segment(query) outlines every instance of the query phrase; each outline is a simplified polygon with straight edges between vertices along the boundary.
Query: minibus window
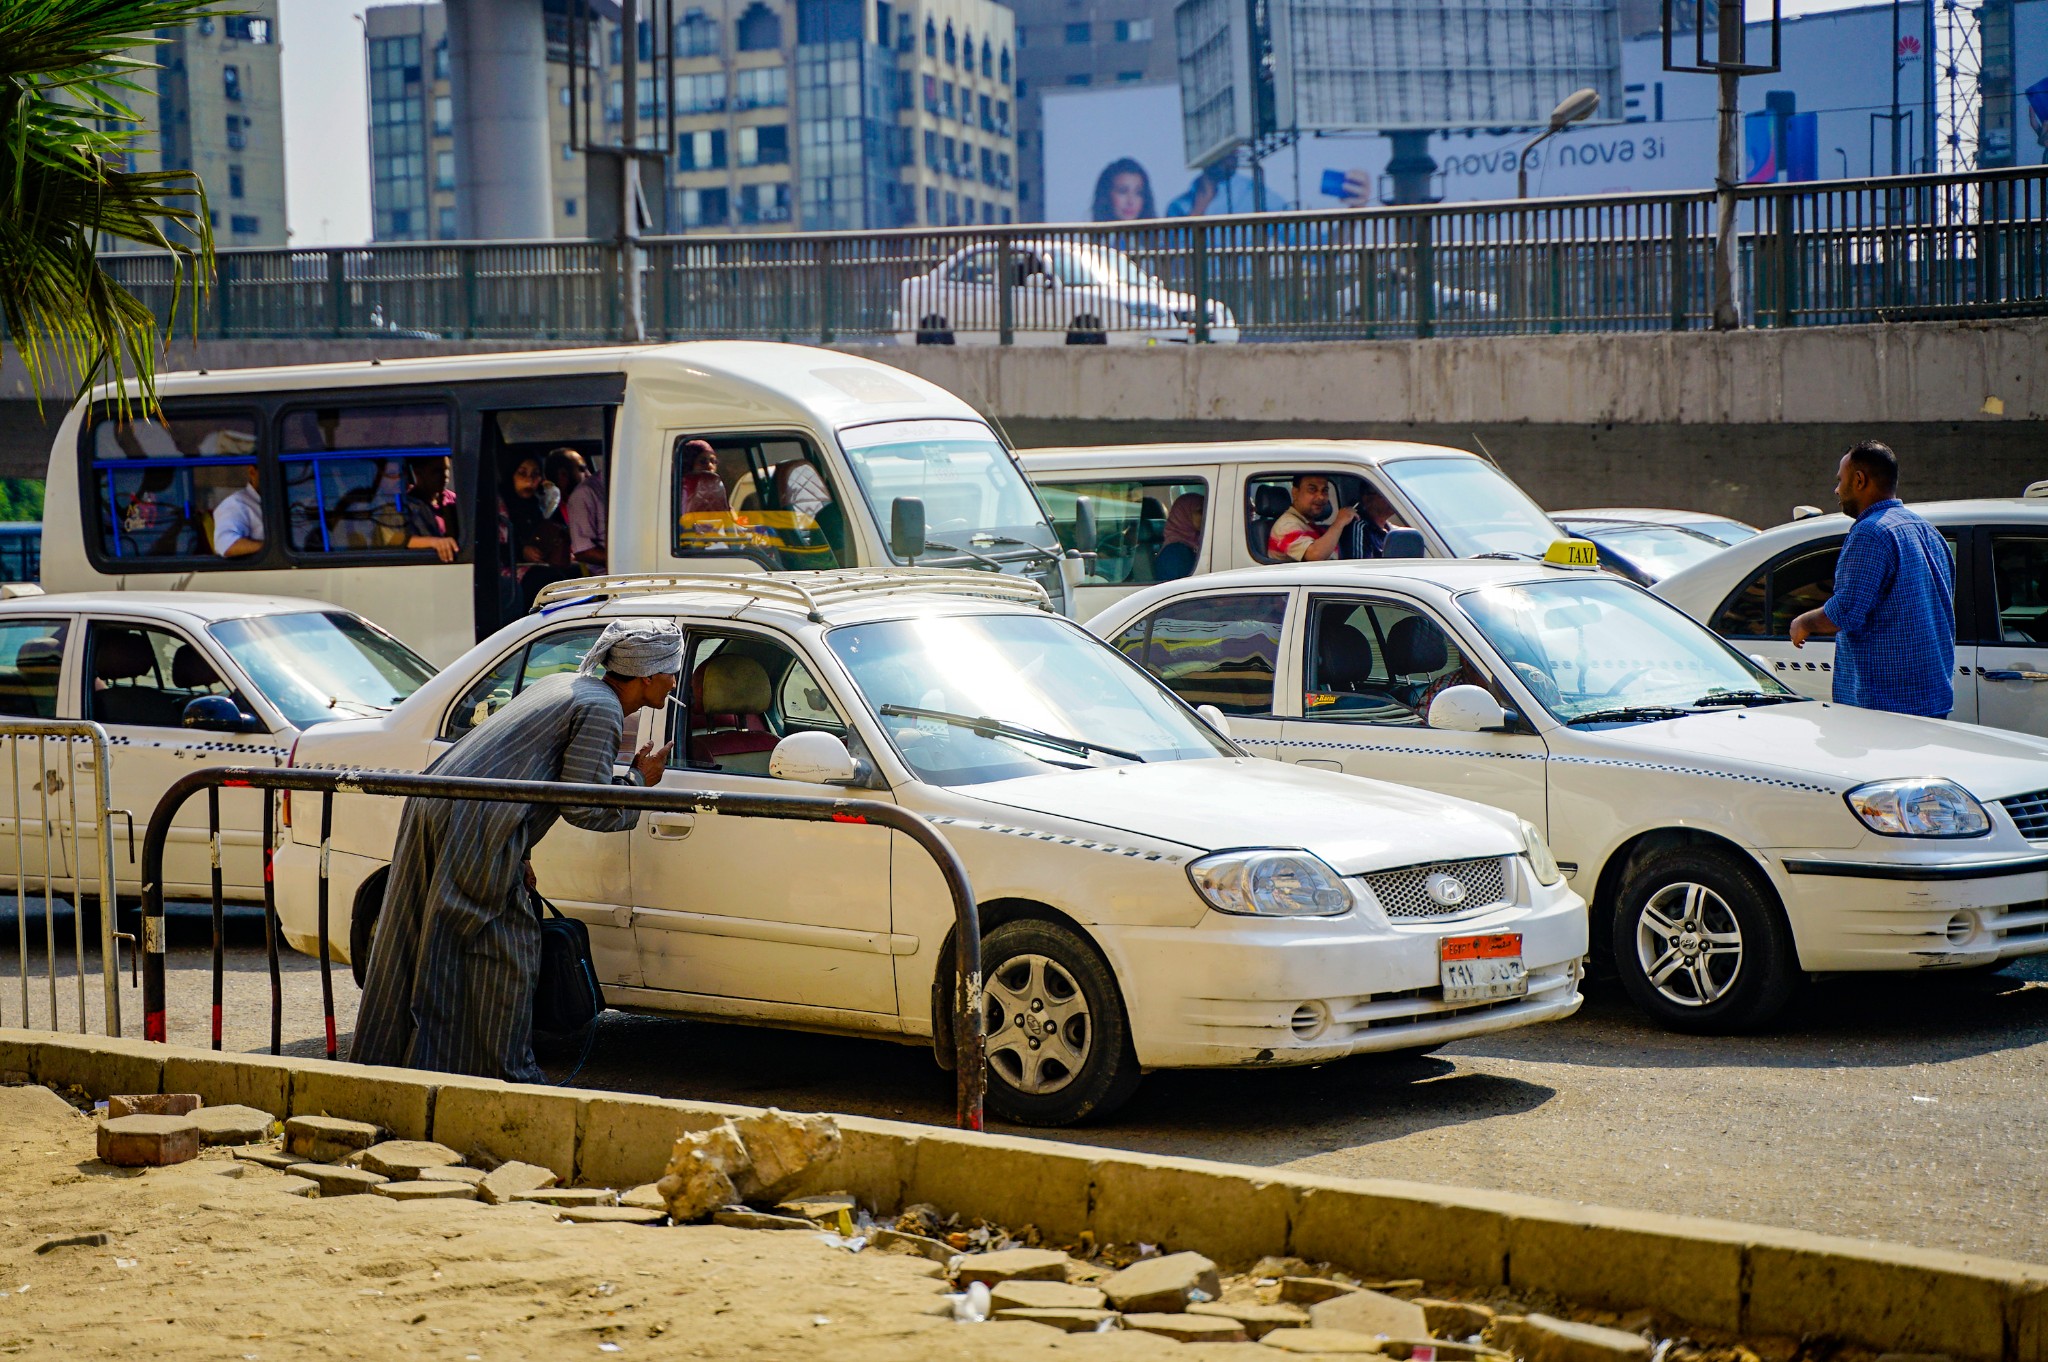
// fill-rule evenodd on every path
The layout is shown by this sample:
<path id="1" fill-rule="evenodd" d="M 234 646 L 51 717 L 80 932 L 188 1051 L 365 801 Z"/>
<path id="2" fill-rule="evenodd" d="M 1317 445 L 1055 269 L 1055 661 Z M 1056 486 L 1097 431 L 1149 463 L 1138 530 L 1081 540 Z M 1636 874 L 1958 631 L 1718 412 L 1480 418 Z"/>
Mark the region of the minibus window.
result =
<path id="1" fill-rule="evenodd" d="M 450 447 L 448 408 L 439 403 L 322 406 L 289 412 L 280 425 L 279 459 L 287 519 L 287 544 L 296 554 L 317 554 L 370 551 L 433 552 L 445 540 L 447 561 L 461 535 L 462 507 L 458 504 L 448 466 Z"/>
<path id="2" fill-rule="evenodd" d="M 677 437 L 672 453 L 674 551 L 678 556 L 725 555 L 746 557 L 777 570 L 827 569 L 852 565 L 840 497 L 816 452 L 798 436 L 685 435 Z"/>
<path id="3" fill-rule="evenodd" d="M 214 557 L 215 512 L 232 497 L 248 501 L 256 469 L 257 423 L 252 414 L 203 415 L 168 414 L 162 419 L 100 420 L 89 437 L 91 468 L 88 515 L 96 525 L 100 551 L 113 560 Z M 260 514 L 249 519 L 249 527 L 261 528 Z"/>

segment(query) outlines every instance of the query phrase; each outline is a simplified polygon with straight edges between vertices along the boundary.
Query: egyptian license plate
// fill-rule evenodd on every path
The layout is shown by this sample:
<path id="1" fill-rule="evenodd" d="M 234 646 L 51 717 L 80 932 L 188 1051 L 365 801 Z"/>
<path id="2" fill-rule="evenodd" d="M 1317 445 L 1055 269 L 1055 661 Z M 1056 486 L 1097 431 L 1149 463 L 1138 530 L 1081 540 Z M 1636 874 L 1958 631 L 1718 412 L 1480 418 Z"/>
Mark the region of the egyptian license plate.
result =
<path id="1" fill-rule="evenodd" d="M 1440 972 L 1444 1002 L 1463 1003 L 1526 996 L 1527 980 L 1522 954 L 1521 933 L 1498 933 L 1444 938 L 1440 940 Z"/>

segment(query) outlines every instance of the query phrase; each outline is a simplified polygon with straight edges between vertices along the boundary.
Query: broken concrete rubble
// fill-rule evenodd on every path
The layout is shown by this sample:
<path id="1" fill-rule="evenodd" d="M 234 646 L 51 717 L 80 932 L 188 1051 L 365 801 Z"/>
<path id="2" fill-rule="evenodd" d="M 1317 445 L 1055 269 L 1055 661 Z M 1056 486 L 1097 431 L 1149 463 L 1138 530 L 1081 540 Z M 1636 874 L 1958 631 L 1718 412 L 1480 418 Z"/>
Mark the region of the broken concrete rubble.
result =
<path id="1" fill-rule="evenodd" d="M 172 1116 L 186 1116 L 200 1109 L 203 1104 L 200 1095 L 195 1093 L 156 1093 L 152 1094 L 119 1094 L 108 1097 L 108 1119 L 118 1119 L 133 1115 Z"/>
<path id="2" fill-rule="evenodd" d="M 977 1281 L 992 1286 L 999 1283 L 1020 1280 L 1064 1281 L 1069 1260 L 1066 1254 L 1051 1250 L 1021 1248 L 966 1255 L 961 1258 L 953 1276 L 962 1287 Z"/>
<path id="3" fill-rule="evenodd" d="M 515 1161 L 501 1164 L 484 1175 L 478 1184 L 480 1198 L 490 1204 L 499 1204 L 513 1200 L 525 1194 L 553 1187 L 558 1179 L 552 1170 L 533 1164 Z"/>
<path id="4" fill-rule="evenodd" d="M 1105 1294 L 1099 1289 L 1053 1280 L 1012 1279 L 991 1286 L 991 1302 L 996 1310 L 1024 1308 L 1101 1310 L 1105 1304 Z"/>
<path id="5" fill-rule="evenodd" d="M 1404 1339 L 1425 1338 L 1429 1333 L 1424 1310 L 1414 1303 L 1375 1291 L 1357 1290 L 1309 1306 L 1312 1325 L 1318 1329 L 1340 1329 L 1365 1335 Z"/>
<path id="6" fill-rule="evenodd" d="M 991 1318 L 1003 1322 L 1015 1321 L 1042 1324 L 1070 1333 L 1089 1333 L 1101 1331 L 1105 1326 L 1113 1327 L 1118 1317 L 1114 1312 L 1103 1309 L 1071 1308 L 1010 1307 L 997 1309 Z"/>
<path id="7" fill-rule="evenodd" d="M 368 1193 L 372 1188 L 389 1181 L 384 1177 L 358 1169 L 317 1162 L 302 1162 L 291 1166 L 287 1171 L 296 1176 L 309 1179 L 317 1186 L 322 1197 Z"/>
<path id="8" fill-rule="evenodd" d="M 378 1142 L 384 1132 L 375 1124 L 323 1116 L 293 1116 L 284 1123 L 284 1151 L 304 1161 L 324 1163 L 337 1162 Z"/>
<path id="9" fill-rule="evenodd" d="M 1120 1311 L 1146 1313 L 1181 1313 L 1192 1301 L 1217 1299 L 1221 1292 L 1216 1263 L 1198 1253 L 1184 1252 L 1141 1260 L 1106 1279 L 1101 1285 L 1111 1304 Z"/>
<path id="10" fill-rule="evenodd" d="M 1241 1342 L 1248 1338 L 1246 1331 L 1234 1320 L 1180 1313 L 1127 1313 L 1122 1316 L 1122 1326 L 1126 1329 L 1162 1335 L 1183 1342 Z"/>
<path id="11" fill-rule="evenodd" d="M 1256 1340 L 1277 1329 L 1309 1327 L 1309 1314 L 1300 1307 L 1286 1304 L 1265 1304 L 1254 1302 L 1204 1302 L 1189 1305 L 1187 1314 L 1229 1319 L 1242 1326 L 1250 1338 Z"/>
<path id="12" fill-rule="evenodd" d="M 1533 1312 L 1526 1316 L 1504 1316 L 1495 1321 L 1494 1342 L 1528 1362 L 1648 1362 L 1653 1347 L 1644 1337 L 1614 1329 L 1564 1320 Z"/>
<path id="13" fill-rule="evenodd" d="M 365 1170 L 396 1180 L 417 1180 L 425 1169 L 461 1164 L 462 1156 L 448 1146 L 430 1141 L 392 1140 L 373 1145 L 363 1151 L 358 1165 Z"/>
<path id="14" fill-rule="evenodd" d="M 758 1115 L 725 1121 L 708 1130 L 688 1133 L 676 1141 L 664 1178 L 658 1184 L 672 1218 L 679 1223 L 698 1223 L 727 1205 L 776 1200 L 788 1192 L 804 1169 L 836 1152 L 840 1142 L 838 1127 L 830 1117 L 788 1114 L 772 1108 Z"/>
<path id="15" fill-rule="evenodd" d="M 196 1157 L 200 1147 L 199 1129 L 187 1116 L 151 1115 L 131 1115 L 106 1120 L 97 1130 L 97 1153 L 100 1160 L 111 1165 L 131 1167 L 163 1166 L 187 1161 Z"/>
<path id="16" fill-rule="evenodd" d="M 250 1145 L 267 1139 L 276 1120 L 270 1113 L 257 1108 L 233 1104 L 215 1107 L 202 1107 L 190 1114 L 190 1118 L 199 1128 L 202 1142 L 206 1145 Z"/>

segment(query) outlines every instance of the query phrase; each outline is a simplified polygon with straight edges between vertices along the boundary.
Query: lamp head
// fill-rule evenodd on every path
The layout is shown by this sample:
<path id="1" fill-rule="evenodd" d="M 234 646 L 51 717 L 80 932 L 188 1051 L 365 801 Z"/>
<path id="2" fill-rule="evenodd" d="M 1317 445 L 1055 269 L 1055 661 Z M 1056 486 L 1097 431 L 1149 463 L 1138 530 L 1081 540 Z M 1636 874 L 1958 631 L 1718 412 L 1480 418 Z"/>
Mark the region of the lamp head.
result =
<path id="1" fill-rule="evenodd" d="M 1571 124 L 1588 118 L 1599 108 L 1600 100 L 1598 92 L 1591 88 L 1582 88 L 1569 95 L 1557 104 L 1550 115 L 1549 126 L 1552 132 L 1559 131 Z"/>

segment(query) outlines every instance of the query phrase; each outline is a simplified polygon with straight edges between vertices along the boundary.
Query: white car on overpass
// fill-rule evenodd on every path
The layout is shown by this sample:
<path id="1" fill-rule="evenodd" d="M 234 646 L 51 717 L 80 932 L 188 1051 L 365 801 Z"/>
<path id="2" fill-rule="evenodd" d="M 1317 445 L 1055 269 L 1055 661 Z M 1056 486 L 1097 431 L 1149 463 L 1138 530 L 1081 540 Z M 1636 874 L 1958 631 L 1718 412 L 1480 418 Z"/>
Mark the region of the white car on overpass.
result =
<path id="1" fill-rule="evenodd" d="M 1590 901 L 1596 960 L 1609 955 L 1633 1001 L 1671 1028 L 1708 1032 L 1754 1029 L 1768 1022 L 1809 972 L 1970 968 L 2048 951 L 2048 741 L 1808 700 L 1655 595 L 1609 574 L 1529 563 L 1416 561 L 1278 566 L 1167 583 L 1123 600 L 1088 626 L 1191 703 L 1223 707 L 1239 745 L 1287 764 L 1346 771 L 1505 807 L 1543 828 L 1572 884 Z"/>
<path id="2" fill-rule="evenodd" d="M 1006 304 L 1016 344 L 1139 344 L 1193 341 L 1199 305 L 1195 296 L 1173 289 L 1114 246 L 1083 240 L 1027 239 L 973 246 L 954 252 L 929 272 L 902 280 L 894 329 L 903 344 L 952 344 L 965 339 L 993 342 L 1000 338 Z M 1207 302 L 1208 341 L 1228 344 L 1239 340 L 1236 320 L 1220 301 Z"/>
<path id="3" fill-rule="evenodd" d="M 1912 507 L 1942 531 L 1954 554 L 1956 594 L 1955 720 L 2048 736 L 2048 484 L 2039 484 L 2024 497 L 1920 503 Z M 1831 697 L 1835 646 L 1833 638 L 1816 638 L 1796 650 L 1788 637 L 1792 618 L 1825 603 L 1832 594 L 1835 566 L 1851 521 L 1840 513 L 1797 520 L 1762 532 L 1656 584 L 1656 592 L 1769 666 L 1773 675 L 1804 695 Z"/>
<path id="4" fill-rule="evenodd" d="M 419 770 L 534 675 L 573 662 L 612 618 L 657 615 L 688 630 L 686 704 L 646 716 L 627 741 L 675 742 L 665 787 L 742 793 L 844 795 L 890 800 L 932 819 L 965 861 L 982 911 L 992 1109 L 1017 1122 L 1065 1123 L 1113 1109 L 1147 1068 L 1310 1064 L 1361 1052 L 1430 1049 L 1454 1039 L 1567 1016 L 1577 1009 L 1586 916 L 1534 829 L 1510 814 L 1454 798 L 1249 759 L 1187 706 L 1050 607 L 1038 588 L 994 573 L 852 573 L 803 576 L 615 578 L 551 587 L 542 612 L 503 628 L 386 716 L 324 727 L 301 740 L 296 766 Z M 950 1013 L 952 904 L 936 868 L 915 844 L 882 828 L 655 812 L 624 836 L 557 827 L 535 850 L 540 890 L 588 925 L 606 998 L 617 1007 L 924 1042 Z M 331 948 L 360 962 L 370 941 L 401 806 L 394 800 L 339 794 L 333 807 Z M 318 824 L 303 793 L 276 868 L 283 934 L 297 950 L 317 951 Z"/>
<path id="5" fill-rule="evenodd" d="M 117 820 L 114 863 L 116 894 L 125 897 L 140 894 L 140 829 L 167 788 L 194 769 L 219 764 L 282 766 L 301 735 L 323 724 L 386 712 L 433 676 L 431 665 L 377 626 L 335 605 L 305 599 L 199 592 L 107 591 L 21 595 L 0 602 L 0 716 L 15 719 L 81 719 L 103 725 L 110 745 L 109 802 L 133 818 Z M 89 752 L 25 741 L 10 768 L 16 787 L 0 829 L 0 876 L 12 875 L 16 862 L 15 827 L 22 831 L 21 857 L 33 877 L 42 871 L 40 790 L 49 785 L 54 887 L 97 895 L 97 837 L 82 800 L 75 809 L 66 785 L 91 781 Z M 248 790 L 226 790 L 220 795 L 223 898 L 251 903 L 262 899 L 261 798 Z M 164 862 L 165 890 L 171 898 L 210 898 L 213 860 L 204 798 L 184 803 L 169 831 Z M 69 865 L 69 823 L 78 814 L 78 866 Z"/>

